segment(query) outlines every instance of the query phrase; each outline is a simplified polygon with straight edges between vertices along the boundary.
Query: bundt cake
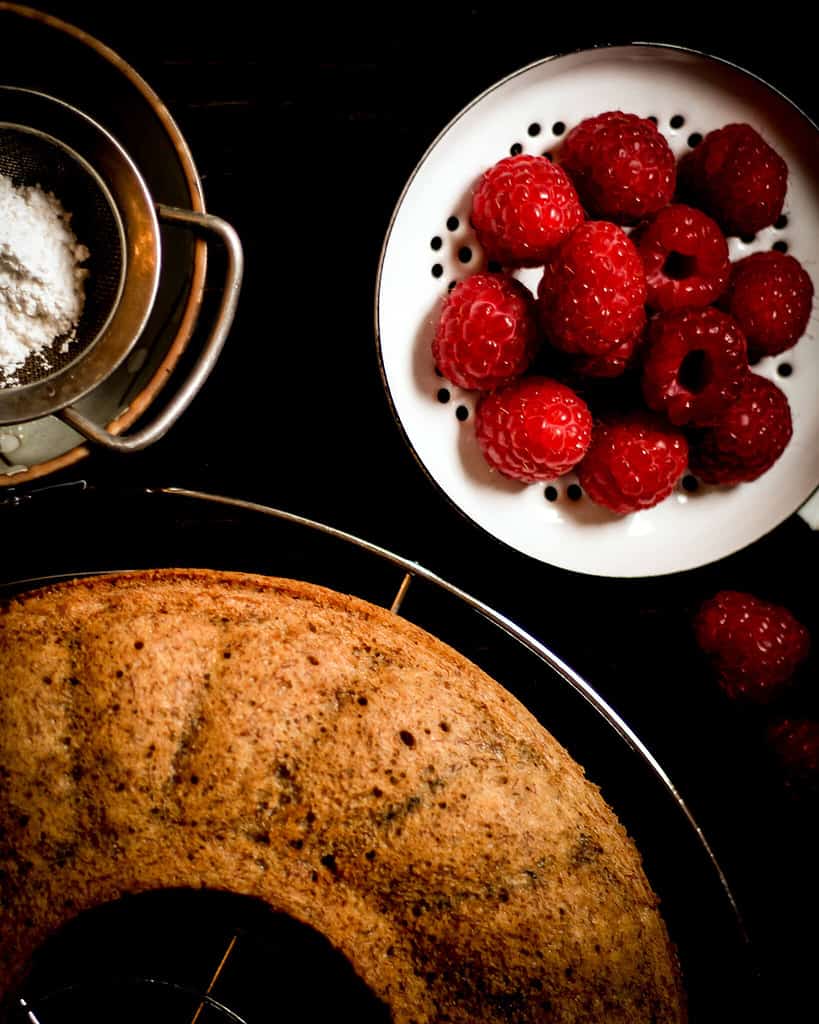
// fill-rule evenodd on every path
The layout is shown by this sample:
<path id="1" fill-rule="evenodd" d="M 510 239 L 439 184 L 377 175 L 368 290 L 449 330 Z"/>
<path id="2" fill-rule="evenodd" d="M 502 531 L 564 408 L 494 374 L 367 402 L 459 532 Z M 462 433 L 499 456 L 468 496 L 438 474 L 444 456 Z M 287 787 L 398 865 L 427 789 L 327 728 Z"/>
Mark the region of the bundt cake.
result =
<path id="1" fill-rule="evenodd" d="M 599 793 L 568 754 L 509 693 L 455 651 L 407 621 L 367 603 L 308 583 L 209 571 L 164 570 L 85 579 L 22 595 L 0 610 L 0 998 L 19 989 L 36 948 L 70 918 L 123 895 L 164 888 L 209 888 L 251 895 L 319 931 L 342 953 L 399 1024 L 442 1022 L 583 1022 L 680 1024 L 686 1015 L 675 956 L 637 851 Z"/>

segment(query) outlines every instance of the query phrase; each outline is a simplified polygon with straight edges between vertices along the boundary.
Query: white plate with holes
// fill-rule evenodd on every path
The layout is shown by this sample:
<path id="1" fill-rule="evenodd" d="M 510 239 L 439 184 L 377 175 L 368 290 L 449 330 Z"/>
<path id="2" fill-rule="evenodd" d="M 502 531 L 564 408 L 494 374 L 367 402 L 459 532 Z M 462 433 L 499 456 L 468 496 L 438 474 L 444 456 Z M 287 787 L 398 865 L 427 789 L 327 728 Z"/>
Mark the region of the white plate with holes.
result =
<path id="1" fill-rule="evenodd" d="M 483 171 L 511 152 L 550 153 L 558 148 L 562 135 L 583 119 L 614 108 L 654 118 L 678 158 L 708 132 L 736 120 L 751 123 L 784 158 L 790 169 L 783 219 L 751 240 L 729 239 L 731 260 L 774 247 L 793 253 L 809 273 L 819 294 L 819 133 L 815 125 L 786 98 L 752 74 L 716 58 L 670 46 L 635 44 L 583 51 L 541 61 L 516 72 L 487 90 L 456 116 L 432 144 L 411 176 L 396 206 L 382 250 L 376 293 L 376 328 L 383 379 L 398 422 L 420 464 L 456 507 L 495 538 L 534 558 L 567 569 L 601 576 L 632 577 L 661 575 L 705 565 L 750 544 L 795 512 L 819 485 L 819 327 L 815 308 L 805 337 L 787 353 L 761 361 L 753 370 L 776 381 L 787 395 L 793 415 L 794 437 L 778 463 L 757 481 L 731 488 L 707 487 L 688 477 L 666 501 L 647 511 L 620 517 L 589 502 L 571 473 L 548 485 L 522 485 L 491 472 L 474 438 L 473 415 L 478 393 L 463 391 L 437 376 L 430 348 L 442 301 L 450 284 L 486 267 L 486 260 L 469 222 L 472 191 Z M 534 291 L 541 271 L 529 268 L 515 274 Z"/>

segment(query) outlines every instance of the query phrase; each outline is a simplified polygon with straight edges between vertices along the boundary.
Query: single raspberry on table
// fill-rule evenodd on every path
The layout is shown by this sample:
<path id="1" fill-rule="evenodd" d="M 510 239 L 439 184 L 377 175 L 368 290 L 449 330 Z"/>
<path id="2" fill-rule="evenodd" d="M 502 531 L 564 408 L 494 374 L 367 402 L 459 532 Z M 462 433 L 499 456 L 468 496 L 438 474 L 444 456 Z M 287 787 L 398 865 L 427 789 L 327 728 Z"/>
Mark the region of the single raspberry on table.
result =
<path id="1" fill-rule="evenodd" d="M 786 784 L 789 788 L 814 791 L 819 788 L 819 721 L 808 719 L 784 719 L 768 729 L 768 740 L 784 773 Z"/>
<path id="2" fill-rule="evenodd" d="M 634 245 L 620 227 L 606 221 L 588 221 L 581 225 L 556 249 L 547 262 L 538 289 L 538 305 L 541 322 L 548 339 L 555 347 L 570 353 L 597 356 L 612 350 L 640 333 L 645 323 L 646 284 L 642 262 Z"/>
<path id="3" fill-rule="evenodd" d="M 573 181 L 586 209 L 595 216 L 623 224 L 632 224 L 664 207 L 671 201 L 676 181 L 676 162 L 668 143 L 652 121 L 622 111 L 610 111 L 582 121 L 567 136 L 560 149 L 559 160 Z"/>
<path id="4" fill-rule="evenodd" d="M 624 514 L 652 507 L 667 497 L 686 468 L 688 448 L 684 435 L 657 416 L 639 411 L 596 423 L 591 447 L 576 471 L 582 487 L 593 501 L 617 513 Z"/>
<path id="5" fill-rule="evenodd" d="M 713 665 L 720 685 L 729 697 L 765 704 L 784 690 L 799 666 L 806 659 L 810 649 L 810 636 L 806 628 L 784 607 L 764 601 L 748 593 L 724 590 L 703 603 L 694 620 L 694 631 L 697 644 Z"/>
<path id="6" fill-rule="evenodd" d="M 649 324 L 644 352 L 642 385 L 644 398 L 650 408 L 665 413 L 674 425 L 706 425 L 725 410 L 738 396 L 744 379 L 749 374 L 746 339 L 735 320 L 723 312 L 710 307 L 703 309 L 684 309 L 655 315 Z"/>
<path id="7" fill-rule="evenodd" d="M 454 384 L 469 390 L 490 390 L 517 377 L 528 368 L 537 352 L 539 333 L 533 296 L 520 282 L 505 274 L 474 274 L 456 285 L 445 300 L 432 345 L 433 357 L 440 372 Z"/>
<path id="8" fill-rule="evenodd" d="M 471 222 L 487 257 L 507 266 L 535 266 L 543 263 L 551 250 L 584 220 L 584 214 L 574 187 L 564 171 L 544 157 L 522 154 L 502 159 L 483 175 L 473 194 Z"/>
<path id="9" fill-rule="evenodd" d="M 530 377 L 520 379 L 496 391 L 482 396 L 477 406 L 475 420 L 476 436 L 482 452 L 490 466 L 506 476 L 527 483 L 552 479 L 566 473 L 576 465 L 588 449 L 592 432 L 592 416 L 585 402 L 569 387 L 545 377 Z"/>
<path id="10" fill-rule="evenodd" d="M 705 483 L 731 485 L 756 479 L 769 469 L 783 453 L 792 436 L 792 420 L 787 397 L 772 381 L 750 372 L 742 384 L 740 392 L 734 402 L 691 441 L 691 468 Z"/>
<path id="11" fill-rule="evenodd" d="M 715 301 L 727 286 L 731 270 L 727 243 L 716 222 L 700 211 L 682 204 L 674 204 L 664 208 L 630 237 L 637 245 L 645 269 L 649 306 L 656 310 L 665 311 L 686 307 L 705 307 Z"/>
<path id="12" fill-rule="evenodd" d="M 785 162 L 754 128 L 745 123 L 735 123 L 709 133 L 698 146 L 681 160 L 678 171 L 680 194 L 712 216 L 728 235 L 751 235 L 774 223 L 781 214 L 787 187 L 788 168 Z"/>
<path id="13" fill-rule="evenodd" d="M 805 331 L 811 314 L 814 290 L 811 278 L 794 257 L 774 251 L 752 254 L 733 265 L 729 285 L 720 305 L 736 319 L 746 336 L 751 358 L 759 358 L 780 353 L 795 344 Z"/>

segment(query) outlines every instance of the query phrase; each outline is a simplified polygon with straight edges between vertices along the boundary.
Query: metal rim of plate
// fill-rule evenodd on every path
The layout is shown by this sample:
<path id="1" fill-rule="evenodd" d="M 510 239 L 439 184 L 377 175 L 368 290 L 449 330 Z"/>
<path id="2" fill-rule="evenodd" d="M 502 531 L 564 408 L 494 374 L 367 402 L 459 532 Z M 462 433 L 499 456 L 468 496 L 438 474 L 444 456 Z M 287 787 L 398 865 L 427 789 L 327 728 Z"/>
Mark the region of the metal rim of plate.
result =
<path id="1" fill-rule="evenodd" d="M 543 562 L 580 573 L 624 578 L 656 576 L 700 567 L 740 550 L 769 532 L 802 506 L 819 484 L 819 414 L 812 396 L 819 376 L 819 339 L 806 337 L 794 348 L 753 368 L 784 389 L 794 411 L 795 438 L 778 463 L 758 481 L 733 488 L 709 487 L 687 475 L 669 499 L 647 511 L 620 518 L 595 505 L 581 492 L 574 475 L 525 487 L 491 472 L 479 452 L 472 427 L 477 393 L 464 391 L 435 375 L 429 347 L 445 284 L 485 267 L 484 256 L 468 222 L 471 188 L 484 169 L 512 151 L 537 152 L 556 147 L 575 121 L 600 112 L 599 91 L 578 86 L 579 72 L 609 74 L 604 62 L 619 62 L 622 89 L 638 90 L 627 78 L 639 64 L 650 65 L 642 84 L 643 103 L 631 103 L 612 87 L 605 94 L 607 108 L 622 107 L 646 116 L 668 106 L 659 124 L 678 156 L 686 150 L 686 140 L 741 117 L 742 110 L 770 111 L 763 127 L 799 168 L 809 167 L 812 173 L 791 178 L 786 205 L 788 230 L 764 229 L 751 243 L 729 238 L 732 260 L 771 244 L 786 245 L 807 265 L 819 294 L 815 224 L 819 222 L 819 162 L 816 157 L 817 126 L 797 105 L 760 77 L 730 61 L 695 50 L 663 43 L 637 42 L 574 51 L 533 62 L 490 86 L 457 114 L 427 148 L 406 183 L 392 213 L 380 255 L 374 301 L 376 347 L 382 381 L 393 416 L 417 464 L 454 509 L 500 543 Z M 575 120 L 550 106 L 550 89 L 560 89 L 561 76 L 571 84 L 562 86 L 579 112 Z M 475 141 L 475 123 L 490 111 L 484 139 Z M 531 289 L 538 270 L 516 272 Z M 534 87 L 541 89 L 541 114 L 534 113 Z M 651 76 L 670 75 L 662 91 Z M 736 82 L 736 96 L 724 89 L 727 80 Z M 696 112 L 711 110 L 712 124 Z M 816 333 L 816 311 L 807 332 Z M 526 136 L 530 121 L 538 133 Z"/>
<path id="2" fill-rule="evenodd" d="M 347 532 L 302 516 L 254 502 L 182 488 L 169 487 L 138 491 L 140 497 L 215 508 L 276 520 L 340 542 L 345 546 L 370 555 L 398 570 L 402 574 L 390 610 L 398 614 L 414 579 L 422 580 L 469 609 L 493 628 L 489 631 L 503 633 L 557 675 L 574 693 L 582 699 L 651 774 L 673 806 L 674 812 L 705 859 L 706 869 L 722 894 L 723 908 L 733 920 L 739 944 L 750 954 L 751 946 L 737 902 L 720 864 L 703 832 L 677 788 L 654 756 L 633 730 L 588 682 L 546 646 L 502 613 L 416 562 Z M 233 949 L 228 946 L 207 991 L 196 992 L 167 979 L 151 977 L 123 977 L 122 984 L 127 987 L 136 984 L 173 989 L 201 998 L 203 1005 L 222 1012 L 224 1019 L 243 1021 L 229 1006 L 223 1006 L 212 991 Z M 84 572 L 74 572 L 20 579 L 0 585 L 0 598 L 28 589 L 80 576 L 93 576 L 109 571 L 128 571 L 112 566 Z M 32 1024 L 60 1024 L 49 1017 L 38 1017 L 40 1004 L 31 994 L 25 993 L 19 1004 L 20 1020 Z M 21 505 L 39 495 L 35 493 L 16 500 Z M 44 488 L 44 493 L 65 489 L 58 485 Z M 43 1003 L 52 995 L 46 992 Z"/>

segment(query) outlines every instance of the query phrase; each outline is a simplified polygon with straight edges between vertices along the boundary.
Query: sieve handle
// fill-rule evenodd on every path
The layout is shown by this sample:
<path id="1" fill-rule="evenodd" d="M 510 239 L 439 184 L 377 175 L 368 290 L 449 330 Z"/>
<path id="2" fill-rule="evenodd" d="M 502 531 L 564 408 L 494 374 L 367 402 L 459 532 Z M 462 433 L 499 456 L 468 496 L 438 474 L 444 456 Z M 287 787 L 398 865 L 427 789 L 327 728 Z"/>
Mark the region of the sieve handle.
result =
<path id="1" fill-rule="evenodd" d="M 70 406 L 61 411 L 60 416 L 73 428 L 89 439 L 117 452 L 130 452 L 142 450 L 163 437 L 189 405 L 204 384 L 214 367 L 222 349 L 236 312 L 244 265 L 242 246 L 236 231 L 226 222 L 212 215 L 157 204 L 157 214 L 162 220 L 189 226 L 198 230 L 215 234 L 224 244 L 227 255 L 227 264 L 223 294 L 213 328 L 197 361 L 186 379 L 160 415 L 142 429 L 127 436 L 117 436 L 87 418 Z"/>

